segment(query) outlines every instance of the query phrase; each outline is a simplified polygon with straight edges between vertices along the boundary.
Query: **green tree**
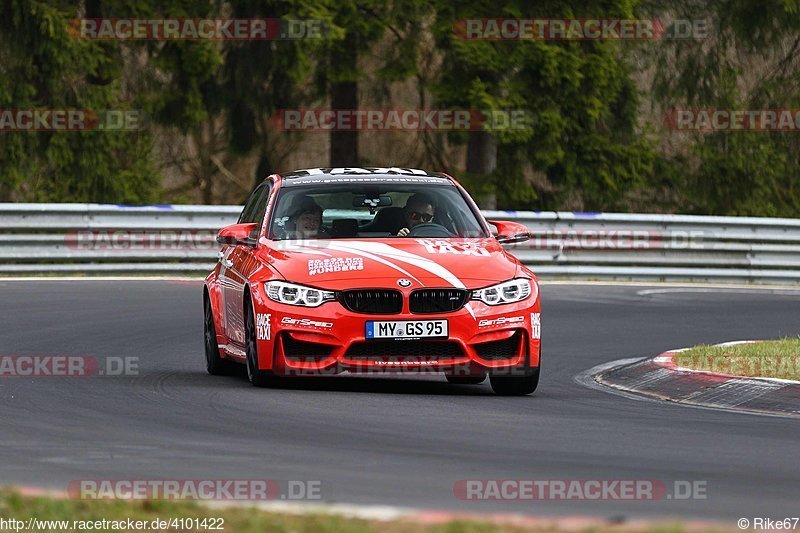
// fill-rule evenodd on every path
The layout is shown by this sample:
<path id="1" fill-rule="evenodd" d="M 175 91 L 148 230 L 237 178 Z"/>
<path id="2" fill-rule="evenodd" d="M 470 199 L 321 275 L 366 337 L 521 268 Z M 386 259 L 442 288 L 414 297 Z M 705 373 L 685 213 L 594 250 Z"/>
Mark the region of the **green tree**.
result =
<path id="1" fill-rule="evenodd" d="M 321 21 L 322 36 L 304 39 L 265 41 L 230 41 L 225 44 L 222 91 L 220 98 L 225 102 L 230 148 L 234 155 L 251 153 L 255 149 L 259 155 L 253 179 L 257 184 L 271 172 L 280 170 L 286 156 L 297 147 L 296 134 L 275 129 L 272 120 L 280 110 L 302 107 L 315 99 L 314 91 L 310 89 L 315 61 L 326 41 L 342 34 L 335 31 L 329 33 L 331 16 L 325 3 L 276 0 L 262 1 L 248 0 L 231 4 L 232 18 L 270 18 L 286 20 Z"/>
<path id="2" fill-rule="evenodd" d="M 646 4 L 646 9 L 657 16 L 706 21 L 709 33 L 702 39 L 671 40 L 645 47 L 642 54 L 653 67 L 653 100 L 665 113 L 672 109 L 726 109 L 730 110 L 797 109 L 800 103 L 800 3 L 795 0 L 777 0 L 773 2 L 757 2 L 746 0 L 726 0 L 708 3 L 697 0 L 676 0 L 665 6 L 658 3 Z M 709 133 L 675 132 L 671 136 L 684 147 L 678 154 L 664 160 L 685 174 L 684 209 L 698 213 L 745 215 L 797 216 L 800 211 L 800 139 L 796 133 L 724 131 Z"/>
<path id="3" fill-rule="evenodd" d="M 333 38 L 326 41 L 321 51 L 316 71 L 316 84 L 321 96 L 328 96 L 330 100 L 330 108 L 336 110 L 354 110 L 359 108 L 359 95 L 358 84 L 362 74 L 359 65 L 359 57 L 372 47 L 384 34 L 386 22 L 382 11 L 385 3 L 381 0 L 332 0 L 329 5 L 333 27 L 340 31 L 341 38 Z M 358 131 L 330 131 L 330 165 L 334 167 L 357 166 L 360 162 L 358 147 Z"/>
<path id="4" fill-rule="evenodd" d="M 483 205 L 488 206 L 558 208 L 567 200 L 585 209 L 608 209 L 614 207 L 625 192 L 644 183 L 653 169 L 653 148 L 637 131 L 637 95 L 625 57 L 625 50 L 619 41 L 469 40 L 460 38 L 453 29 L 453 21 L 459 19 L 508 17 L 587 18 L 633 18 L 633 7 L 630 1 L 607 1 L 587 7 L 583 2 L 542 2 L 532 11 L 528 2 L 510 1 L 489 6 L 477 0 L 438 3 L 436 34 L 438 45 L 445 55 L 442 74 L 435 91 L 440 106 L 482 110 L 487 113 L 508 110 L 523 110 L 529 118 L 522 128 L 471 132 L 454 140 L 467 143 L 467 173 L 474 188 L 483 192 Z M 537 190 L 524 178 L 526 169 L 549 183 L 549 191 Z"/>
<path id="5" fill-rule="evenodd" d="M 203 203 L 213 203 L 216 199 L 214 187 L 220 176 L 224 176 L 226 185 L 242 186 L 229 176 L 223 162 L 228 146 L 224 117 L 227 102 L 223 97 L 222 85 L 223 53 L 223 42 L 211 40 L 168 40 L 158 41 L 133 42 L 129 45 L 147 55 L 144 65 L 139 67 L 136 77 L 129 76 L 139 98 L 160 128 L 161 136 L 168 135 L 170 139 L 169 145 L 160 147 L 157 157 L 164 164 L 177 166 L 186 181 L 175 189 L 166 192 L 172 195 L 185 191 L 198 191 Z M 180 0 L 163 4 L 148 0 L 107 10 L 106 17 L 172 18 L 219 18 L 221 9 L 216 3 Z"/>
<path id="6" fill-rule="evenodd" d="M 122 48 L 119 44 L 85 40 L 73 36 L 68 30 L 69 21 L 78 16 L 79 1 L 40 2 L 33 0 L 9 0 L 0 6 L 0 109 L 84 109 L 96 111 L 115 109 L 137 109 L 139 103 L 135 97 L 125 94 L 120 83 Z M 47 201 L 149 202 L 158 198 L 160 177 L 151 157 L 153 142 L 152 134 L 146 131 L 4 132 L 0 144 L 0 198 L 7 200 L 12 198 Z M 86 17 L 97 16 L 97 2 L 86 2 Z"/>

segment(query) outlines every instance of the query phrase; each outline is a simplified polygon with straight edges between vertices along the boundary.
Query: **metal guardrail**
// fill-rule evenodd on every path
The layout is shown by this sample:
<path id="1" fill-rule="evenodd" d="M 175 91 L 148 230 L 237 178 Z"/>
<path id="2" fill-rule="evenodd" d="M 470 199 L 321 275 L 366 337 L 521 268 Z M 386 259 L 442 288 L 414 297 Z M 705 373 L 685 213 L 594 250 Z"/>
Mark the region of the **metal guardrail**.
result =
<path id="1" fill-rule="evenodd" d="M 686 281 L 800 284 L 800 219 L 599 213 L 485 211 L 487 219 L 513 220 L 525 224 L 533 235 L 531 241 L 506 247 L 543 278 Z M 237 219 L 241 206 L 157 206 L 137 207 L 89 204 L 26 204 L 0 203 L 0 275 L 37 274 L 143 274 L 206 273 L 212 269 L 218 248 L 214 240 L 217 230 Z"/>

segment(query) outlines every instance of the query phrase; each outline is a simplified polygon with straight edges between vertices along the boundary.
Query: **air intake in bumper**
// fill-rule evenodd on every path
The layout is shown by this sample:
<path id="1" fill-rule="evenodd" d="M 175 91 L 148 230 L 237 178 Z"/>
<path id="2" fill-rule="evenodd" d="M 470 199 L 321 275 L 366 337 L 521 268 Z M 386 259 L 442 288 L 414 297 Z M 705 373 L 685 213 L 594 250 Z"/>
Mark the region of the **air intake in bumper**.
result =
<path id="1" fill-rule="evenodd" d="M 498 360 L 515 358 L 519 353 L 519 349 L 522 336 L 521 331 L 517 331 L 510 337 L 506 339 L 475 344 L 474 348 L 478 356 L 487 360 Z"/>
<path id="2" fill-rule="evenodd" d="M 464 351 L 459 343 L 451 341 L 381 341 L 359 342 L 351 344 L 344 357 L 354 360 L 383 360 L 389 357 L 396 358 L 417 358 L 429 360 L 460 358 L 464 356 Z"/>

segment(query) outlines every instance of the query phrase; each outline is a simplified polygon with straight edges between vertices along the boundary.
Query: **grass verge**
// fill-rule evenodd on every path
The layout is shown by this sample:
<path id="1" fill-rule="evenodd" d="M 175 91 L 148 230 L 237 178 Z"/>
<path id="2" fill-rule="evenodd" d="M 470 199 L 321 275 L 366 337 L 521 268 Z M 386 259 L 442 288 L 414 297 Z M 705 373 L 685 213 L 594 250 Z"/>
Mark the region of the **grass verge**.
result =
<path id="1" fill-rule="evenodd" d="M 677 366 L 739 376 L 756 377 L 768 377 L 800 381 L 800 338 L 786 338 L 777 340 L 721 346 L 700 345 L 675 354 L 673 360 Z"/>
<path id="2" fill-rule="evenodd" d="M 192 502 L 83 500 L 21 495 L 11 490 L 0 490 L 0 520 L 5 520 L 4 531 L 28 531 L 28 520 L 35 517 L 33 531 L 134 531 L 127 528 L 127 520 L 147 522 L 140 531 L 223 531 L 227 533 L 268 532 L 395 533 L 481 533 L 495 532 L 600 533 L 635 532 L 678 533 L 712 533 L 738 530 L 733 525 L 727 527 L 716 524 L 690 524 L 639 521 L 620 524 L 588 519 L 578 524 L 573 523 L 560 524 L 558 519 L 534 518 L 526 522 L 512 519 L 512 523 L 493 522 L 467 518 L 447 521 L 410 519 L 385 521 L 361 519 L 328 514 L 303 514 L 270 512 L 254 508 L 238 507 L 212 507 Z M 168 526 L 152 527 L 154 520 L 168 521 L 172 519 L 184 520 L 183 527 Z M 8 524 L 10 519 L 24 522 L 21 528 Z M 185 520 L 198 520 L 197 527 L 187 527 Z M 61 521 L 64 527 L 45 521 Z M 208 526 L 219 526 L 215 530 Z M 113 521 L 121 525 L 115 527 Z"/>

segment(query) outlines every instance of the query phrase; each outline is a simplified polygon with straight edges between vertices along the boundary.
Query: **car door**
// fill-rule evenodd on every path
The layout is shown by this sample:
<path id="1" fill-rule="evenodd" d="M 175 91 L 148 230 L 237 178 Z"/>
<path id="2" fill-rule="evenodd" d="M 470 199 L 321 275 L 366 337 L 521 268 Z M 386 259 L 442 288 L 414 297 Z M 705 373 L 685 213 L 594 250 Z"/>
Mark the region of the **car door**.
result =
<path id="1" fill-rule="evenodd" d="M 229 341 L 241 347 L 245 345 L 243 302 L 244 287 L 247 281 L 253 257 L 254 249 L 250 246 L 240 244 L 238 245 L 227 245 L 222 248 L 219 258 L 221 263 L 220 274 L 220 282 L 226 335 Z M 258 223 L 259 229 L 264 215 L 271 188 L 271 183 L 263 183 L 253 192 L 247 202 L 237 223 Z M 259 230 L 257 228 L 250 237 L 257 239 Z"/>

